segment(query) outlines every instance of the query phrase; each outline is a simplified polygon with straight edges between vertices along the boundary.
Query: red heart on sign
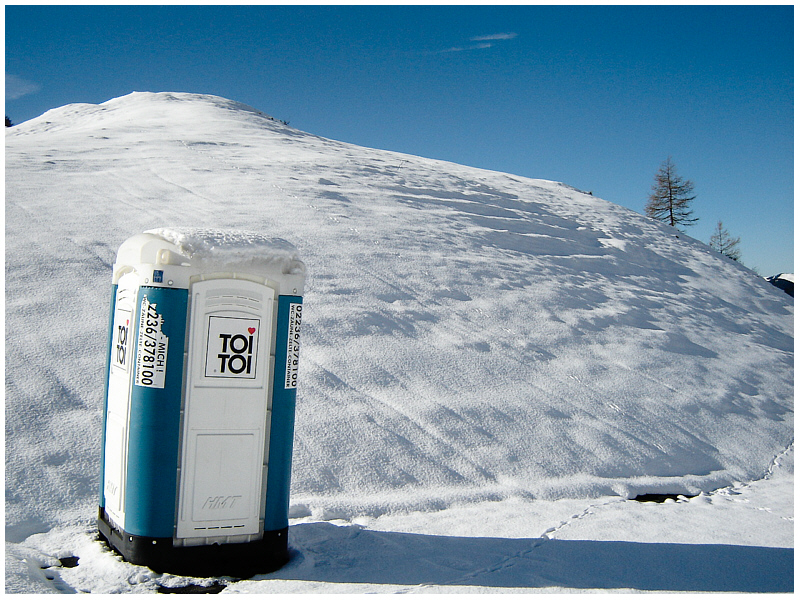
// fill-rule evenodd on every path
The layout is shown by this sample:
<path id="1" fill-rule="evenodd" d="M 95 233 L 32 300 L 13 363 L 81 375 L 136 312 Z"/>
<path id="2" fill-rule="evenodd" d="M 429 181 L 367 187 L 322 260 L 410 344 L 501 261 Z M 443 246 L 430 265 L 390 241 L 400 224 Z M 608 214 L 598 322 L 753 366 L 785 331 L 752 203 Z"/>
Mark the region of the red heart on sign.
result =
<path id="1" fill-rule="evenodd" d="M 254 334 L 256 330 L 254 327 L 250 327 L 249 329 L 248 327 L 248 331 L 250 334 Z"/>

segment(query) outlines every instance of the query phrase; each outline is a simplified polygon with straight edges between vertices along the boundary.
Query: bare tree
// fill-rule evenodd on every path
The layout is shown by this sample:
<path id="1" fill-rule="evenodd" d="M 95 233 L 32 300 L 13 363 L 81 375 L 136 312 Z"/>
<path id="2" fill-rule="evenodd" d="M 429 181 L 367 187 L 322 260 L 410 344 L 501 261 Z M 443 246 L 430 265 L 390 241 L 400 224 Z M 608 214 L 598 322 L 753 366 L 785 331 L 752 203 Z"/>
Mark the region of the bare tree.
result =
<path id="1" fill-rule="evenodd" d="M 679 228 L 683 225 L 693 225 L 698 219 L 692 217 L 693 212 L 690 207 L 696 196 L 692 195 L 694 184 L 689 180 L 685 180 L 676 174 L 675 166 L 669 157 L 661 166 L 655 177 L 655 181 L 652 188 L 652 192 L 645 207 L 645 214 L 649 217 Z"/>
<path id="2" fill-rule="evenodd" d="M 735 261 L 740 261 L 741 256 L 741 252 L 738 246 L 740 241 L 739 237 L 733 238 L 728 231 L 724 228 L 721 220 L 719 220 L 716 228 L 710 239 L 710 247 Z"/>

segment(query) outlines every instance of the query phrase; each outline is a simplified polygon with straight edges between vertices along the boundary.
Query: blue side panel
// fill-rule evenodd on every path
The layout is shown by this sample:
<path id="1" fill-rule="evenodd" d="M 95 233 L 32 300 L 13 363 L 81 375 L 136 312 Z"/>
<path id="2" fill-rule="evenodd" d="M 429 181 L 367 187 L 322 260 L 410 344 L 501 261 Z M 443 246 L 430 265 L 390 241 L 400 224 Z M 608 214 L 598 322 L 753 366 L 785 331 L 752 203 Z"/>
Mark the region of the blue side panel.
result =
<path id="1" fill-rule="evenodd" d="M 103 399 L 102 426 L 100 475 L 99 478 L 99 508 L 105 508 L 104 483 L 104 474 L 106 431 L 106 425 L 108 406 L 108 392 L 113 336 L 114 317 L 115 313 L 117 292 L 118 284 L 112 284 L 112 293 L 110 305 L 110 309 L 107 344 L 107 350 Z"/>
<path id="2" fill-rule="evenodd" d="M 125 529 L 128 534 L 153 537 L 169 537 L 173 535 L 180 433 L 180 414 L 183 371 L 183 361 L 187 314 L 188 290 L 164 288 L 142 287 L 139 291 L 135 307 L 136 335 L 134 339 L 134 379 L 132 383 L 129 434 L 128 463 L 125 503 Z"/>
<path id="3" fill-rule="evenodd" d="M 264 525 L 264 531 L 275 531 L 288 527 L 288 513 L 294 426 L 296 401 L 297 369 L 300 324 L 302 320 L 302 296 L 279 296 L 276 336 L 276 347 L 268 464 L 266 507 Z"/>

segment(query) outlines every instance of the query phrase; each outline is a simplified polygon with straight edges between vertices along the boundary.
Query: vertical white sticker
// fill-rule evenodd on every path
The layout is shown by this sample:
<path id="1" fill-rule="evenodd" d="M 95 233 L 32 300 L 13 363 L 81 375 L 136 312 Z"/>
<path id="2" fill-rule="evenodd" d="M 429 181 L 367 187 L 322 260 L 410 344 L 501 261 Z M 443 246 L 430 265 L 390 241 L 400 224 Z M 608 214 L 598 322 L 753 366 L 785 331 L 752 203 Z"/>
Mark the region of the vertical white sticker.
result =
<path id="1" fill-rule="evenodd" d="M 288 328 L 287 345 L 285 384 L 285 389 L 295 389 L 297 386 L 297 381 L 299 361 L 299 350 L 300 330 L 302 318 L 302 304 L 298 303 L 289 303 L 289 310 Z"/>
<path id="2" fill-rule="evenodd" d="M 164 319 L 162 315 L 158 313 L 156 304 L 151 304 L 146 295 L 142 298 L 137 344 L 137 356 L 135 378 L 134 384 L 143 387 L 163 389 L 165 385 L 168 343 L 168 337 L 161 332 Z"/>
<path id="3" fill-rule="evenodd" d="M 115 311 L 112 335 L 111 362 L 111 366 L 127 372 L 130 361 L 129 356 L 130 345 L 129 344 L 129 335 L 130 323 L 132 312 L 128 310 L 117 307 Z"/>
<path id="4" fill-rule="evenodd" d="M 255 379 L 257 372 L 257 355 L 260 320 L 244 318 L 209 316 L 208 335 L 205 368 L 205 377 L 248 379 Z"/>

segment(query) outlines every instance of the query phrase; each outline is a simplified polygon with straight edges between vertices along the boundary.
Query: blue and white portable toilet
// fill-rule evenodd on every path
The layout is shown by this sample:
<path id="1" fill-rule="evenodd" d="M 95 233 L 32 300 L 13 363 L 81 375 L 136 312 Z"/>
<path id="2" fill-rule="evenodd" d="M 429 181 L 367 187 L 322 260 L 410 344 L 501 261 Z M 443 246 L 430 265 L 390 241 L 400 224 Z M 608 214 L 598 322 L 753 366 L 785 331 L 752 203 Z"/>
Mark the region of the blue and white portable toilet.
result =
<path id="1" fill-rule="evenodd" d="M 288 504 L 305 268 L 292 244 L 258 235 L 214 230 L 164 229 L 137 234 L 121 244 L 114 264 L 103 431 L 103 450 L 98 523 L 101 536 L 127 560 L 159 571 L 202 576 L 225 575 L 244 577 L 277 569 L 287 561 Z"/>

